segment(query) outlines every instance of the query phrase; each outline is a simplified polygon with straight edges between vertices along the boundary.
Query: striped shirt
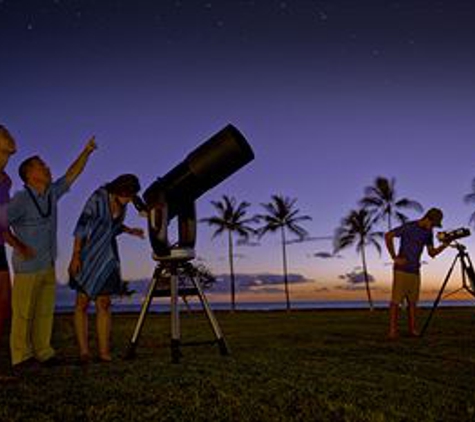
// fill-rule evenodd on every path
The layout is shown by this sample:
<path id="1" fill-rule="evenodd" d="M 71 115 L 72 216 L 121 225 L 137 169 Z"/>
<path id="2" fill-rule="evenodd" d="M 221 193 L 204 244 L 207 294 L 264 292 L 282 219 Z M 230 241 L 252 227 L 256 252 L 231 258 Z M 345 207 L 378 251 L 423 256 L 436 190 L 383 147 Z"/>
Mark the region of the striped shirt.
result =
<path id="1" fill-rule="evenodd" d="M 118 217 L 114 219 L 111 213 L 108 193 L 105 188 L 101 187 L 90 196 L 83 209 L 74 231 L 74 237 L 82 239 L 81 260 L 82 265 L 80 271 L 70 283 L 72 288 L 86 293 L 89 297 L 94 298 L 99 294 L 103 293 L 103 289 L 113 280 L 117 281 L 111 291 L 109 285 L 107 293 L 119 293 L 120 283 L 120 263 L 117 245 L 116 236 L 123 232 L 123 223 L 125 216 L 125 211 Z"/>

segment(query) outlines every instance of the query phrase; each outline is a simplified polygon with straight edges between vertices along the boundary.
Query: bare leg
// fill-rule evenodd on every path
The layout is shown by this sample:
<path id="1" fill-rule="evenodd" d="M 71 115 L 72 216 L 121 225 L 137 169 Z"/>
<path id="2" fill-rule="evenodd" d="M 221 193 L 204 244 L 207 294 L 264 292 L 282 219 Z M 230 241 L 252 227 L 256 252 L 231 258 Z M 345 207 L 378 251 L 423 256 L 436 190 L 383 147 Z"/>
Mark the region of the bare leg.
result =
<path id="1" fill-rule="evenodd" d="M 90 355 L 88 337 L 88 316 L 87 312 L 89 304 L 89 299 L 86 295 L 82 293 L 78 293 L 77 295 L 74 316 L 74 322 L 76 334 L 77 341 L 79 346 L 80 358 L 82 361 L 86 361 L 89 359 Z"/>
<path id="2" fill-rule="evenodd" d="M 419 332 L 416 329 L 416 303 L 408 300 L 408 327 L 410 336 L 417 337 L 419 336 Z"/>
<path id="3" fill-rule="evenodd" d="M 8 325 L 11 315 L 11 285 L 9 273 L 8 271 L 0 271 L 0 343 L 2 339 L 5 331 L 8 336 Z M 4 375 L 0 375 L 0 383 L 12 381 L 16 378 Z M 10 360 L 9 352 L 9 348 L 7 348 L 8 360 Z"/>
<path id="4" fill-rule="evenodd" d="M 7 323 L 11 316 L 11 285 L 10 276 L 8 271 L 0 271 L 0 339 L 1 339 L 7 324 Z"/>
<path id="5" fill-rule="evenodd" d="M 389 327 L 388 338 L 391 339 L 396 339 L 398 336 L 398 326 L 399 308 L 399 304 L 392 302 L 390 303 L 389 318 Z"/>
<path id="6" fill-rule="evenodd" d="M 111 303 L 110 296 L 106 295 L 101 295 L 95 300 L 96 308 L 96 326 L 99 355 L 100 360 L 106 362 L 111 361 L 110 344 L 111 320 L 111 312 L 110 307 Z"/>

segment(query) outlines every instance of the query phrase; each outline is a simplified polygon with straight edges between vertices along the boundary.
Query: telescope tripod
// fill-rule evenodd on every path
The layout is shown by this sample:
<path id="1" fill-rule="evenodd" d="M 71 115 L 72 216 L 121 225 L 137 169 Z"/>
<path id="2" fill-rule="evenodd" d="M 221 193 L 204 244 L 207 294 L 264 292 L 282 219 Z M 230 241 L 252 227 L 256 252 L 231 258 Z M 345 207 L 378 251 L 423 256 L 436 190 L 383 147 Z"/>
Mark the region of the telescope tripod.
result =
<path id="1" fill-rule="evenodd" d="M 446 297 L 456 293 L 461 290 L 465 290 L 475 297 L 475 272 L 470 258 L 466 250 L 466 247 L 460 243 L 454 242 L 452 246 L 456 248 L 458 252 L 454 259 L 442 284 L 438 294 L 431 309 L 430 313 L 420 333 L 421 338 L 428 328 L 434 313 L 442 297 L 444 291 L 457 262 L 459 262 L 462 276 L 462 287 L 446 295 Z M 468 282 L 470 279 L 470 285 Z"/>
<path id="2" fill-rule="evenodd" d="M 178 249 L 174 248 L 169 256 L 159 257 L 155 258 L 158 262 L 153 274 L 146 297 L 142 305 L 141 311 L 126 353 L 125 359 L 131 359 L 135 357 L 135 353 L 138 342 L 151 302 L 154 297 L 170 297 L 171 335 L 170 350 L 171 348 L 171 359 L 173 363 L 179 363 L 182 354 L 180 350 L 181 345 L 217 344 L 221 355 L 228 355 L 229 351 L 222 332 L 218 323 L 210 307 L 197 276 L 187 274 L 187 278 L 191 281 L 192 287 L 182 288 L 179 287 L 179 274 L 187 273 L 184 269 L 194 257 L 194 253 L 190 254 L 187 249 Z M 202 305 L 215 337 L 215 341 L 185 343 L 181 343 L 179 305 L 178 301 L 180 297 L 193 296 L 198 296 Z M 169 283 L 169 288 L 158 288 L 159 283 L 165 280 Z"/>

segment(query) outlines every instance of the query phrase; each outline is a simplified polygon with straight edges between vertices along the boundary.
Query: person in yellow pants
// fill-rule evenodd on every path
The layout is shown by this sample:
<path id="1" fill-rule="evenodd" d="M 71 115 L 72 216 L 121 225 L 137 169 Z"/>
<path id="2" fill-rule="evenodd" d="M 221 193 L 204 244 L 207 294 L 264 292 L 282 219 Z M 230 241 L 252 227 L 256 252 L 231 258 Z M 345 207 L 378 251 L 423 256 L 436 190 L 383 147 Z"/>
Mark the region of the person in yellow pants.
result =
<path id="1" fill-rule="evenodd" d="M 55 274 L 54 267 L 56 255 L 57 208 L 58 202 L 82 172 L 90 155 L 96 148 L 94 136 L 88 142 L 84 149 L 62 177 L 53 182 L 49 166 L 37 155 L 23 161 L 19 168 L 19 174 L 25 185 L 24 189 L 16 193 L 9 203 L 7 211 L 8 223 L 15 236 L 23 243 L 34 249 L 35 257 L 25 260 L 20 251 L 14 247 L 12 258 L 14 277 L 12 293 L 12 324 L 10 340 L 12 365 L 14 369 L 20 369 L 36 361 L 49 365 L 58 363 L 54 350 L 50 344 L 53 322 L 55 298 Z"/>
<path id="2" fill-rule="evenodd" d="M 12 335 L 11 340 L 12 360 L 14 365 L 20 362 L 33 358 L 41 362 L 45 362 L 56 354 L 50 344 L 55 302 L 55 288 L 56 280 L 54 267 L 32 273 L 17 273 L 14 278 L 14 285 L 12 297 L 12 307 L 15 311 L 12 323 Z"/>

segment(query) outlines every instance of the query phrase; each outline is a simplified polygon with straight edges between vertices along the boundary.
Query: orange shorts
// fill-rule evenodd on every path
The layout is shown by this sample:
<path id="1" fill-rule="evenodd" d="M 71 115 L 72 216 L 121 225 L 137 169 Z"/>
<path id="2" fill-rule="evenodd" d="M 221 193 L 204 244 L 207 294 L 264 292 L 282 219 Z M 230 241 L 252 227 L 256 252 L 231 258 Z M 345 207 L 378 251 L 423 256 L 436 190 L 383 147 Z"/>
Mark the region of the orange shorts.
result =
<path id="1" fill-rule="evenodd" d="M 417 303 L 419 299 L 420 285 L 420 275 L 416 274 L 410 273 L 394 270 L 391 302 L 393 303 L 400 304 L 406 297 L 409 302 L 413 303 Z"/>

